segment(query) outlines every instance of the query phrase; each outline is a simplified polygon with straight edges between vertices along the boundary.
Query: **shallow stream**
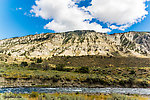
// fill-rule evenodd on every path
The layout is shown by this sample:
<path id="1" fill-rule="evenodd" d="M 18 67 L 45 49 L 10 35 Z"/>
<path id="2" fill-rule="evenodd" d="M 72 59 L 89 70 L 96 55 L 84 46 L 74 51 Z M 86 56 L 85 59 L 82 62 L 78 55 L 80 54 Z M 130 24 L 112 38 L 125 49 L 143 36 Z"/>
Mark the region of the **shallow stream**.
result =
<path id="1" fill-rule="evenodd" d="M 108 94 L 112 93 L 116 93 L 127 94 L 133 94 L 146 95 L 150 95 L 150 88 L 0 88 L 0 93 L 12 92 L 13 93 L 31 93 L 33 91 L 41 93 L 58 93 L 56 92 L 61 93 L 77 93 L 75 92 L 84 93 L 110 93 Z"/>

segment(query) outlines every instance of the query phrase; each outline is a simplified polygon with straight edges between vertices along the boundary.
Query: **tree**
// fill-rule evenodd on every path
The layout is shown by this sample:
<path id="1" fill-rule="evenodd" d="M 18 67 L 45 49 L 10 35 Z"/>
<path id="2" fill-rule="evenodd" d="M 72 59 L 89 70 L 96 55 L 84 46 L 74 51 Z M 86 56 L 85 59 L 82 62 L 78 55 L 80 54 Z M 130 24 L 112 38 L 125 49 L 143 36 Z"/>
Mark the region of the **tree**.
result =
<path id="1" fill-rule="evenodd" d="M 43 63 L 41 62 L 43 61 L 41 57 L 36 59 L 38 60 L 35 62 L 39 63 Z"/>
<path id="2" fill-rule="evenodd" d="M 28 63 L 26 62 L 21 62 L 20 66 L 23 67 L 28 66 Z"/>
<path id="3" fill-rule="evenodd" d="M 11 53 L 9 51 L 8 56 L 11 56 Z"/>

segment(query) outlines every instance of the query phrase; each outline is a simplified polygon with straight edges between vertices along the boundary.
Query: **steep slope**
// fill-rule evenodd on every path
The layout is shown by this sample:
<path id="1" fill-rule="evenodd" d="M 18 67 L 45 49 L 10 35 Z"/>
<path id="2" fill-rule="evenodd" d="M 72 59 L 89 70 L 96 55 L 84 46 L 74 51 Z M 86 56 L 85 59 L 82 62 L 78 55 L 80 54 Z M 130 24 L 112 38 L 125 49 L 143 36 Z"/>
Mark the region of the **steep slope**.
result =
<path id="1" fill-rule="evenodd" d="M 43 57 L 62 56 L 72 56 L 93 55 L 114 56 L 130 56 L 141 57 L 145 57 L 149 58 L 150 56 L 150 33 L 144 32 L 131 32 L 120 34 L 116 34 L 110 35 L 103 33 L 98 33 L 94 31 L 90 31 L 86 30 L 81 31 L 77 30 L 78 31 L 74 31 L 62 33 L 49 33 L 33 35 L 28 35 L 30 36 L 12 38 L 10 39 L 0 40 L 0 54 L 2 54 L 10 56 L 13 58 L 22 58 L 27 57 L 25 58 L 38 57 Z"/>

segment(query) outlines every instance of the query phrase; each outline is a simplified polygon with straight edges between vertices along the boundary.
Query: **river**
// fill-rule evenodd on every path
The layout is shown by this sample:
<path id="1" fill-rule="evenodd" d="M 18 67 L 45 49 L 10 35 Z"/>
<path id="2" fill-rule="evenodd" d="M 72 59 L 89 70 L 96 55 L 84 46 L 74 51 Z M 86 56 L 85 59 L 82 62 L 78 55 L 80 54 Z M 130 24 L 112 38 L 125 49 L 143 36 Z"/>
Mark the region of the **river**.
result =
<path id="1" fill-rule="evenodd" d="M 13 93 L 31 93 L 33 91 L 41 93 L 57 93 L 55 92 L 62 93 L 74 93 L 72 92 L 76 93 L 74 92 L 85 93 L 110 93 L 108 94 L 114 93 L 129 94 L 133 94 L 146 95 L 150 95 L 150 88 L 0 88 L 0 93 L 12 92 Z"/>

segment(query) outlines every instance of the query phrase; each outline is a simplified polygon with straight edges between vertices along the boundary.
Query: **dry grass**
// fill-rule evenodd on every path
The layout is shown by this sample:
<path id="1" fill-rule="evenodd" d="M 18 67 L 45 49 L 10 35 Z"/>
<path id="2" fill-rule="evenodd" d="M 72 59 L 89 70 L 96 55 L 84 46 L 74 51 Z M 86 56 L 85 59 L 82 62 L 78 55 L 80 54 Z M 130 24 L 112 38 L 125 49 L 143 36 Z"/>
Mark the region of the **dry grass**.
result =
<path id="1" fill-rule="evenodd" d="M 11 92 L 11 95 L 18 95 L 23 99 L 17 99 L 17 98 L 13 100 L 149 100 L 150 98 L 147 96 L 130 95 L 116 94 L 81 94 L 69 93 L 71 94 L 63 93 L 64 94 L 58 93 L 52 93 L 54 94 L 47 93 L 43 93 L 39 94 L 35 97 L 31 97 L 32 93 L 30 94 L 12 94 Z M 1 99 L 2 98 L 6 95 L 8 96 L 10 94 L 0 94 Z M 12 100 L 10 97 L 9 100 Z"/>

